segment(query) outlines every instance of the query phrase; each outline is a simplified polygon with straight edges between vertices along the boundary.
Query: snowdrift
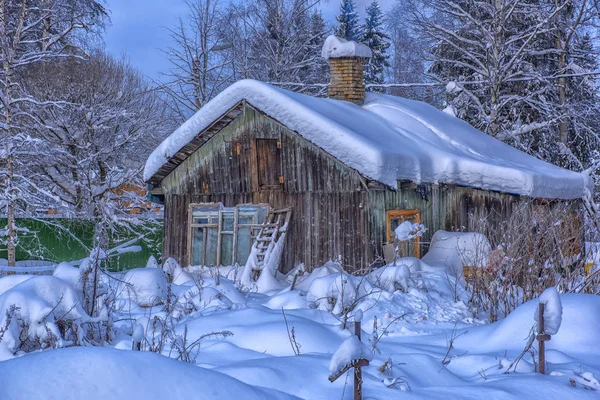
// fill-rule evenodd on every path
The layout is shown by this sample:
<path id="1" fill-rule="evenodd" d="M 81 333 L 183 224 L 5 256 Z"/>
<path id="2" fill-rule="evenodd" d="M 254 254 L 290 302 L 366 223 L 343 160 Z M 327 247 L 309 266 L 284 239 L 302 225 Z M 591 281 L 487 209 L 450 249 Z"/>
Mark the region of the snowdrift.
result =
<path id="1" fill-rule="evenodd" d="M 79 347 L 31 354 L 5 362 L 0 362 L 0 398 L 14 400 L 104 400 L 163 400 L 168 399 L 233 400 L 245 399 L 266 400 L 290 400 L 298 398 L 268 389 L 252 387 L 224 374 L 174 360 L 154 353 L 126 351 L 103 348 Z"/>

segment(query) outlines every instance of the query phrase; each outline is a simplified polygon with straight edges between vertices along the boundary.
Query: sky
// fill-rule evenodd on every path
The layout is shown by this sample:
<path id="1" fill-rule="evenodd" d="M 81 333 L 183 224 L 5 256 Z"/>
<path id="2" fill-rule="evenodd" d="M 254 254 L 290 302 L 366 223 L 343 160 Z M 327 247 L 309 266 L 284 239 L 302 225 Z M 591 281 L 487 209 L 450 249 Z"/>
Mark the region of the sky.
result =
<path id="1" fill-rule="evenodd" d="M 159 79 L 161 71 L 168 71 L 169 63 L 163 52 L 171 43 L 167 28 L 175 26 L 179 17 L 186 14 L 187 9 L 183 0 L 107 0 L 107 5 L 111 13 L 112 24 L 107 30 L 105 41 L 107 49 L 112 53 L 118 56 L 125 55 L 133 65 L 151 79 Z M 339 0 L 326 0 L 321 3 L 320 7 L 326 19 L 332 22 L 339 9 Z M 365 6 L 373 0 L 356 0 L 357 8 L 361 14 L 364 13 Z M 384 10 L 394 0 L 380 0 L 380 4 Z"/>

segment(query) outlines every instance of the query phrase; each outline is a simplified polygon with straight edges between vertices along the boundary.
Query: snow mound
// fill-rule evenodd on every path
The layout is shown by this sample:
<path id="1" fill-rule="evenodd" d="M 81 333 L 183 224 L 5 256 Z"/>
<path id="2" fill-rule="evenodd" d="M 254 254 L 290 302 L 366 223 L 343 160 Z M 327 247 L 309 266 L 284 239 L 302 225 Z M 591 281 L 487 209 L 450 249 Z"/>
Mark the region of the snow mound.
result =
<path id="1" fill-rule="evenodd" d="M 339 100 L 317 98 L 289 91 L 252 80 L 241 80 L 228 87 L 204 106 L 161 143 L 148 158 L 144 172 L 144 180 L 148 181 L 182 148 L 230 109 L 244 100 L 335 157 L 348 166 L 357 170 L 366 176 L 396 189 L 398 180 L 409 180 L 413 182 L 448 183 L 535 197 L 568 199 L 583 198 L 592 187 L 592 181 L 584 174 L 566 170 L 532 157 L 476 129 L 465 122 L 425 103 L 381 94 L 367 93 L 363 106 Z"/>
<path id="2" fill-rule="evenodd" d="M 555 335 L 558 331 L 560 327 L 562 319 L 562 311 L 563 311 L 560 297 L 555 287 L 552 287 L 545 290 L 539 298 L 539 303 L 544 304 L 544 333 L 551 335 Z M 537 322 L 538 315 L 536 311 L 534 319 Z"/>
<path id="3" fill-rule="evenodd" d="M 127 271 L 123 278 L 124 283 L 120 285 L 118 292 L 120 297 L 126 296 L 130 298 L 138 304 L 143 307 L 153 306 L 161 303 L 167 293 L 168 283 L 162 270 L 155 268 L 138 268 Z"/>
<path id="4" fill-rule="evenodd" d="M 79 284 L 80 278 L 80 272 L 79 268 L 75 267 L 67 262 L 60 262 L 56 267 L 52 275 L 63 280 L 69 283 L 75 287 Z"/>
<path id="5" fill-rule="evenodd" d="M 600 343 L 600 296 L 587 294 L 561 294 L 560 299 L 562 306 L 562 316 L 559 330 L 546 345 L 547 349 L 559 350 L 567 354 L 577 353 L 594 354 L 600 354 L 598 343 Z M 508 349 L 522 350 L 531 330 L 535 323 L 532 318 L 537 309 L 538 299 L 535 299 L 521 305 L 511 312 L 504 320 L 479 329 L 477 333 L 468 332 L 459 339 L 474 351 L 482 347 L 487 351 L 491 349 L 503 350 Z"/>
<path id="6" fill-rule="evenodd" d="M 311 284 L 306 294 L 307 301 L 315 304 L 319 309 L 329 311 L 335 314 L 339 314 L 351 309 L 355 302 L 369 293 L 373 292 L 373 288 L 365 277 L 355 277 L 344 272 L 340 272 L 315 279 Z"/>
<path id="7" fill-rule="evenodd" d="M 78 400 L 82 398 L 89 400 L 162 400 L 166 399 L 181 400 L 193 399 L 210 400 L 244 399 L 267 400 L 297 399 L 296 397 L 271 390 L 250 386 L 221 373 L 178 361 L 153 353 L 116 350 L 105 348 L 84 347 L 63 349 L 31 354 L 12 360 L 0 363 L 0 398 L 20 400 Z"/>
<path id="8" fill-rule="evenodd" d="M 372 53 L 369 47 L 354 41 L 350 41 L 331 35 L 326 38 L 322 49 L 321 56 L 326 59 L 335 58 L 342 58 L 357 57 L 368 58 L 372 57 Z"/>
<path id="9" fill-rule="evenodd" d="M 379 268 L 376 269 L 369 274 L 369 280 L 373 285 L 381 288 L 387 291 L 393 292 L 398 289 L 407 290 L 409 286 L 409 281 L 411 274 L 411 270 L 408 264 L 402 263 L 398 263 L 397 266 L 390 265 Z"/>
<path id="10" fill-rule="evenodd" d="M 357 336 L 353 335 L 346 339 L 334 353 L 331 359 L 329 367 L 329 372 L 330 376 L 335 374 L 341 370 L 347 365 L 356 360 L 363 359 L 372 360 L 373 356 L 370 350 L 360 340 Z"/>
<path id="11" fill-rule="evenodd" d="M 463 266 L 483 267 L 487 265 L 489 256 L 491 252 L 491 246 L 487 238 L 482 234 L 475 232 L 449 232 L 442 230 L 434 232 L 429 250 L 420 260 L 425 263 L 432 266 L 443 266 L 456 276 L 462 276 Z"/>
<path id="12" fill-rule="evenodd" d="M 0 295 L 11 289 L 17 285 L 25 281 L 34 277 L 34 275 L 20 275 L 14 274 L 16 275 L 10 275 L 0 278 Z"/>
<path id="13" fill-rule="evenodd" d="M 59 347 L 71 344 L 62 340 L 69 328 L 59 325 L 71 322 L 75 325 L 90 319 L 81 306 L 81 300 L 79 294 L 74 287 L 60 279 L 52 276 L 37 276 L 21 283 L 8 290 L 0 296 L 0 326 L 9 328 L 3 334 L 0 343 L 0 360 L 5 360 L 13 357 L 20 344 L 27 340 L 38 344 L 42 348 L 50 346 Z M 72 341 L 81 341 L 82 330 L 79 326 L 73 332 Z"/>

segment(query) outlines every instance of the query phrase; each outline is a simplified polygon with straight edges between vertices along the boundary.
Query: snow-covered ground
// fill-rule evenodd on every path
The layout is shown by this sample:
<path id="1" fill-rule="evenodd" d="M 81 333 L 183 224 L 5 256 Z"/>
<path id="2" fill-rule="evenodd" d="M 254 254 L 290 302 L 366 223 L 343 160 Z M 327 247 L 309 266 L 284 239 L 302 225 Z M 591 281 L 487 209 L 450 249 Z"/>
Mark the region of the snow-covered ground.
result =
<path id="1" fill-rule="evenodd" d="M 547 344 L 547 375 L 536 374 L 533 355 L 526 353 L 518 364 L 512 364 L 523 351 L 534 328 L 538 299 L 521 305 L 502 321 L 490 324 L 467 306 L 468 291 L 442 268 L 417 268 L 414 259 L 407 259 L 407 265 L 388 266 L 365 277 L 350 276 L 332 262 L 298 278 L 292 291 L 293 273 L 276 277 L 282 289 L 257 291 L 252 287 L 240 287 L 234 280 L 242 274 L 232 268 L 208 269 L 184 269 L 169 261 L 164 271 L 151 261 L 147 267 L 120 274 L 100 274 L 101 286 L 113 291 L 102 300 L 110 305 L 93 318 L 87 315 L 82 302 L 81 270 L 61 263 L 52 276 L 8 276 L 0 279 L 0 378 L 0 399 L 121 399 L 126 400 L 175 399 L 352 399 L 352 372 L 330 384 L 331 369 L 344 364 L 344 356 L 372 358 L 368 367 L 363 368 L 364 399 L 408 398 L 423 399 L 451 398 L 456 399 L 545 399 L 598 398 L 600 371 L 600 296 L 578 294 L 555 296 L 551 291 L 541 298 L 551 312 L 547 324 L 558 331 Z M 100 320 L 111 321 L 114 330 L 111 341 L 102 346 L 90 346 L 85 327 Z M 354 317 L 362 319 L 362 347 L 352 338 Z M 8 318 L 13 303 L 19 310 Z"/>

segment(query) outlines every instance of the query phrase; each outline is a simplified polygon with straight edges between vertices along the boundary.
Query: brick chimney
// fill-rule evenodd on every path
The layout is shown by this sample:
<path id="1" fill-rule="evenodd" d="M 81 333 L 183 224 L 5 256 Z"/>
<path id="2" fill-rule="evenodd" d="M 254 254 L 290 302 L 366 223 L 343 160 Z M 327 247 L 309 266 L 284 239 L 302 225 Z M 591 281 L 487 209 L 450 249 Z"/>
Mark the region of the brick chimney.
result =
<path id="1" fill-rule="evenodd" d="M 365 88 L 363 80 L 363 66 L 366 59 L 371 57 L 371 50 L 366 46 L 353 41 L 349 41 L 330 35 L 325 41 L 322 51 L 322 57 L 328 60 L 330 67 L 330 82 L 328 86 L 328 96 L 331 98 L 348 101 L 358 104 L 362 104 L 365 97 Z"/>

